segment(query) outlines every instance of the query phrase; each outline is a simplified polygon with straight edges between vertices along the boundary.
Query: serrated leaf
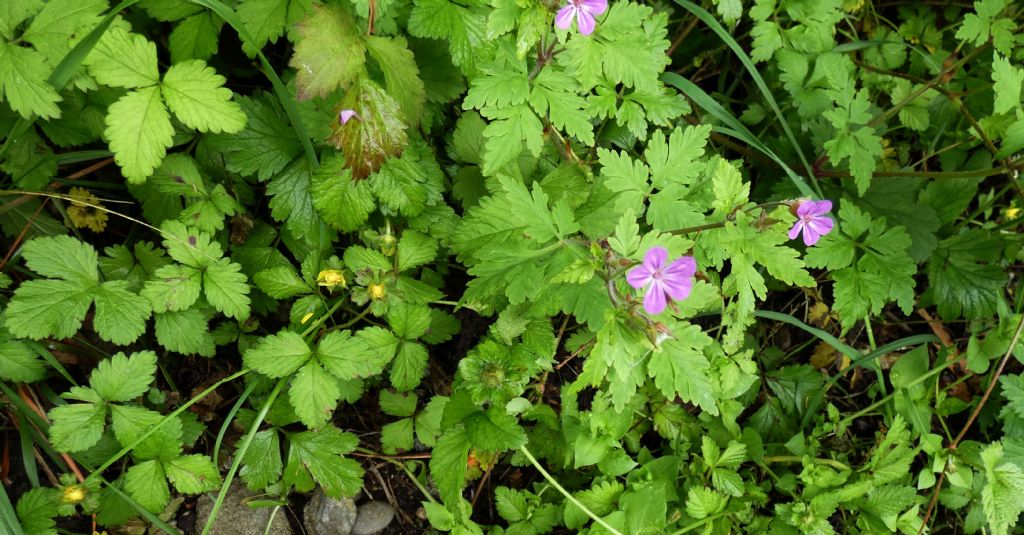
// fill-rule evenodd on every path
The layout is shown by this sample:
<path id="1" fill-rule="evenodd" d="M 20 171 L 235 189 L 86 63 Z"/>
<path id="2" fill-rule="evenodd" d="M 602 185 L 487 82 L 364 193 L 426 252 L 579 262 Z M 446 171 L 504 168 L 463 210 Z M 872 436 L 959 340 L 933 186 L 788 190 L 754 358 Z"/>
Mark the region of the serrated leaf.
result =
<path id="1" fill-rule="evenodd" d="M 110 87 L 139 88 L 153 86 L 159 82 L 156 45 L 141 35 L 129 32 L 122 27 L 114 26 L 107 30 L 85 60 L 91 74 L 99 82 Z"/>
<path id="2" fill-rule="evenodd" d="M 253 281 L 264 293 L 276 299 L 284 299 L 313 291 L 296 272 L 292 266 L 278 266 L 260 271 L 253 275 Z"/>
<path id="3" fill-rule="evenodd" d="M 156 369 L 156 354 L 151 351 L 140 351 L 127 356 L 122 352 L 116 354 L 110 358 L 100 362 L 90 376 L 90 385 L 100 397 L 107 401 L 125 402 L 137 398 L 146 392 L 153 380 Z"/>
<path id="4" fill-rule="evenodd" d="M 388 423 L 381 427 L 380 438 L 382 450 L 389 453 L 395 453 L 399 451 L 409 450 L 414 447 L 414 427 L 412 418 L 402 418 L 400 420 Z"/>
<path id="5" fill-rule="evenodd" d="M 1020 107 L 1021 103 L 1021 89 L 1024 84 L 1024 69 L 1013 66 L 1007 58 L 996 55 L 993 60 L 992 67 L 993 90 L 995 94 L 995 99 L 993 112 L 997 114 L 1011 111 Z"/>
<path id="6" fill-rule="evenodd" d="M 40 380 L 45 376 L 46 366 L 43 361 L 39 359 L 34 351 L 23 342 L 15 340 L 3 340 L 0 344 L 0 355 L 4 355 L 0 360 L 0 379 L 16 383 L 28 383 Z"/>
<path id="7" fill-rule="evenodd" d="M 299 369 L 311 357 L 312 352 L 301 336 L 297 333 L 290 331 L 282 331 L 278 333 L 262 338 L 259 343 L 245 352 L 243 360 L 246 366 L 272 378 L 279 378 L 289 375 Z"/>
<path id="8" fill-rule="evenodd" d="M 255 56 L 255 52 L 263 47 L 269 42 L 276 42 L 285 32 L 289 30 L 311 10 L 312 0 L 241 0 L 236 9 L 240 19 L 252 38 L 254 42 L 244 41 L 243 50 L 251 57 Z"/>
<path id="9" fill-rule="evenodd" d="M 409 417 L 413 415 L 416 409 L 418 400 L 416 395 L 411 393 L 397 393 L 386 390 L 381 390 L 379 400 L 380 409 L 386 414 L 399 417 Z"/>
<path id="10" fill-rule="evenodd" d="M 58 515 L 58 504 L 60 503 L 59 490 L 48 487 L 29 488 L 18 500 L 16 508 L 17 517 L 16 521 L 20 522 L 20 528 L 29 535 L 57 535 L 55 519 Z"/>
<path id="11" fill-rule="evenodd" d="M 146 331 L 146 323 L 151 313 L 150 303 L 148 299 L 127 290 L 128 285 L 127 281 L 109 281 L 95 288 L 95 304 L 96 308 L 93 320 L 93 327 L 102 339 L 120 345 L 126 345 L 134 341 Z"/>
<path id="12" fill-rule="evenodd" d="M 123 447 L 133 446 L 132 454 L 137 460 L 156 459 L 171 459 L 181 455 L 183 430 L 180 418 L 168 418 L 154 411 L 137 406 L 111 404 L 112 429 L 117 440 Z M 140 443 L 134 444 L 144 434 L 159 424 L 159 428 Z"/>
<path id="13" fill-rule="evenodd" d="M 361 378 L 369 378 L 379 374 L 390 359 L 392 355 L 385 355 L 380 352 L 372 352 L 362 336 L 352 336 L 350 331 L 345 330 L 330 332 L 321 339 L 316 351 L 317 358 L 330 373 L 339 379 L 346 380 Z"/>
<path id="14" fill-rule="evenodd" d="M 408 391 L 418 386 L 426 370 L 429 358 L 429 354 L 424 346 L 418 343 L 410 342 L 403 342 L 395 355 L 390 374 L 391 383 L 398 391 Z"/>
<path id="15" fill-rule="evenodd" d="M 347 167 L 351 169 L 354 179 L 361 180 L 378 171 L 387 159 L 400 156 L 408 143 L 406 119 L 397 102 L 376 83 L 365 77 L 361 77 L 347 92 L 340 105 L 340 109 L 354 110 L 357 117 L 343 124 L 339 122 L 334 124 L 331 136 L 328 141 L 343 152 Z"/>
<path id="16" fill-rule="evenodd" d="M 179 457 L 164 464 L 167 479 L 171 482 L 178 491 L 187 494 L 197 494 L 217 489 L 221 484 L 219 471 L 209 456 L 196 454 Z"/>
<path id="17" fill-rule="evenodd" d="M 61 278 L 69 280 L 80 280 L 84 282 L 95 282 L 99 280 L 98 269 L 98 256 L 95 249 L 90 245 L 69 236 L 53 236 L 33 239 L 26 243 L 22 253 L 29 268 L 41 275 L 53 278 Z"/>
<path id="18" fill-rule="evenodd" d="M 316 4 L 308 15 L 297 26 L 298 39 L 295 44 L 294 53 L 288 64 L 296 70 L 297 99 L 301 100 L 326 96 L 338 88 L 347 88 L 364 68 L 366 50 L 351 15 L 341 6 L 323 6 Z"/>
<path id="19" fill-rule="evenodd" d="M 37 51 L 4 41 L 0 41 L 0 100 L 5 99 L 13 110 L 26 119 L 36 115 L 49 118 L 59 118 L 62 112 L 56 103 L 62 100 L 60 96 L 47 81 L 50 69 L 44 56 Z"/>
<path id="20" fill-rule="evenodd" d="M 454 506 L 459 502 L 465 482 L 470 445 L 469 436 L 466 430 L 461 427 L 448 428 L 433 447 L 429 464 L 430 472 L 436 484 L 440 496 L 447 504 Z"/>
<path id="21" fill-rule="evenodd" d="M 671 399 L 678 395 L 684 401 L 699 405 L 703 410 L 711 414 L 717 414 L 716 398 L 713 394 L 711 379 L 709 375 L 710 365 L 701 351 L 713 341 L 697 325 L 690 325 L 676 331 L 677 338 L 666 341 L 651 356 L 648 365 L 648 374 L 654 379 L 654 383 L 665 396 Z"/>
<path id="22" fill-rule="evenodd" d="M 255 175 L 261 180 L 266 180 L 280 172 L 291 162 L 301 156 L 303 149 L 276 99 L 268 93 L 257 92 L 252 96 L 237 96 L 235 100 L 246 116 L 246 127 L 235 133 L 225 133 L 214 135 L 208 137 L 213 146 L 224 154 L 227 160 L 226 169 L 246 176 Z"/>
<path id="23" fill-rule="evenodd" d="M 335 156 L 325 161 L 313 175 L 311 190 L 312 202 L 325 222 L 345 232 L 354 232 L 362 226 L 377 206 L 370 185 L 366 180 L 354 180 L 350 169 L 341 168 L 345 163 L 343 156 Z"/>
<path id="24" fill-rule="evenodd" d="M 168 48 L 171 54 L 171 62 L 175 64 L 189 60 L 207 60 L 218 51 L 218 38 L 223 21 L 214 12 L 203 12 L 186 18 L 176 25 L 168 40 Z"/>
<path id="25" fill-rule="evenodd" d="M 209 329 L 207 318 L 198 309 L 191 308 L 181 311 L 171 311 L 155 314 L 154 330 L 158 343 L 169 350 L 186 355 L 191 355 L 195 354 L 206 357 L 213 357 L 216 351 L 214 341 Z"/>
<path id="26" fill-rule="evenodd" d="M 426 95 L 424 85 L 419 75 L 419 69 L 412 53 L 409 49 L 405 38 L 399 36 L 388 38 L 370 34 L 366 40 L 366 50 L 380 68 L 384 78 L 386 90 L 398 103 L 410 127 L 418 125 Z"/>
<path id="27" fill-rule="evenodd" d="M 318 432 L 313 431 L 290 435 L 291 444 L 297 456 L 320 485 L 327 496 L 337 499 L 343 496 L 354 496 L 362 486 L 363 470 L 358 462 L 340 455 L 352 451 L 358 443 L 358 439 L 350 433 L 344 433 L 330 426 Z"/>
<path id="28" fill-rule="evenodd" d="M 140 184 L 158 167 L 166 153 L 166 149 L 172 145 L 173 130 L 168 112 L 160 96 L 160 88 L 154 86 L 131 91 L 109 107 L 105 122 L 107 126 L 104 134 L 110 143 L 110 149 L 115 153 L 115 159 L 129 183 Z"/>
<path id="29" fill-rule="evenodd" d="M 158 460 L 149 460 L 132 466 L 125 475 L 125 490 L 137 503 L 152 513 L 160 513 L 169 501 L 170 493 L 162 466 Z"/>
<path id="30" fill-rule="evenodd" d="M 200 295 L 202 284 L 202 273 L 197 269 L 186 266 L 171 264 L 157 269 L 152 279 L 148 280 L 141 292 L 142 296 L 147 298 L 152 306 L 153 311 L 157 313 L 186 310 L 194 304 Z"/>
<path id="31" fill-rule="evenodd" d="M 489 451 L 503 451 L 519 447 L 526 442 L 526 435 L 514 416 L 507 414 L 503 407 L 493 406 L 485 411 L 476 412 L 463 420 L 471 443 L 475 447 Z"/>
<path id="32" fill-rule="evenodd" d="M 56 450 L 64 452 L 74 452 L 86 450 L 94 445 L 99 441 L 104 429 L 106 411 L 103 406 L 90 403 L 81 403 L 56 406 L 49 413 L 50 423 L 49 434 L 51 443 Z"/>
<path id="33" fill-rule="evenodd" d="M 222 86 L 226 79 L 218 74 L 202 60 L 190 60 L 172 65 L 164 75 L 161 91 L 167 105 L 179 120 L 187 126 L 203 132 L 221 133 L 233 133 L 242 130 L 245 125 L 246 116 L 237 103 L 232 101 L 232 91 Z"/>
<path id="34" fill-rule="evenodd" d="M 306 363 L 296 374 L 289 389 L 289 400 L 303 424 L 310 428 L 319 428 L 328 423 L 336 407 L 340 393 L 336 379 L 326 372 L 320 364 L 314 361 Z"/>
<path id="35" fill-rule="evenodd" d="M 404 339 L 411 340 L 415 339 L 421 336 L 426 332 L 430 325 L 430 308 L 423 306 L 419 306 L 402 303 L 391 308 L 387 315 L 388 324 L 391 326 L 395 334 Z"/>
<path id="36" fill-rule="evenodd" d="M 93 300 L 92 288 L 83 288 L 79 283 L 62 280 L 31 280 L 22 283 L 16 290 L 6 310 L 6 326 L 14 336 L 38 340 L 50 336 L 61 338 L 71 337 L 78 331 Z"/>
<path id="37" fill-rule="evenodd" d="M 244 457 L 240 475 L 250 489 L 255 490 L 261 490 L 280 479 L 283 467 L 281 456 L 279 435 L 276 429 L 267 429 L 256 432 Z"/>
<path id="38" fill-rule="evenodd" d="M 241 266 L 224 258 L 207 266 L 203 274 L 203 290 L 208 302 L 227 316 L 241 320 L 246 319 L 249 315 L 250 309 L 249 288 L 246 277 L 241 271 Z"/>

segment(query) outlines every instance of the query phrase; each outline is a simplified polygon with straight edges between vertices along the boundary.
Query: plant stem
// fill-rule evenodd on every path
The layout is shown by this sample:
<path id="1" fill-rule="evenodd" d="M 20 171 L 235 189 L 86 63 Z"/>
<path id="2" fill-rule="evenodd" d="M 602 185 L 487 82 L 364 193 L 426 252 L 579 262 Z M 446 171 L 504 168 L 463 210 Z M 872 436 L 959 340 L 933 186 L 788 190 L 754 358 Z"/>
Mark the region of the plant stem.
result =
<path id="1" fill-rule="evenodd" d="M 563 488 L 544 468 L 523 444 L 519 449 L 542 475 L 546 480 L 573 504 L 581 510 L 596 523 L 614 535 L 623 535 L 622 533 L 610 525 L 587 508 Z"/>
<path id="2" fill-rule="evenodd" d="M 763 458 L 764 463 L 779 463 L 802 462 L 804 458 L 794 455 L 792 456 L 768 456 Z M 832 459 L 812 458 L 811 460 L 816 464 L 820 464 L 830 466 L 839 470 L 852 470 L 848 465 Z"/>
<path id="3" fill-rule="evenodd" d="M 261 408 L 247 433 L 236 451 L 232 464 L 221 486 L 221 490 L 213 504 L 210 514 L 202 531 L 202 535 L 209 535 L 217 515 L 231 486 L 231 482 L 254 438 L 271 407 L 290 377 L 286 376 L 278 381 Z"/>
<path id="4" fill-rule="evenodd" d="M 726 510 L 704 518 L 688 525 L 673 533 L 672 535 L 680 535 L 694 530 L 703 526 L 709 522 L 711 522 L 728 514 Z"/>

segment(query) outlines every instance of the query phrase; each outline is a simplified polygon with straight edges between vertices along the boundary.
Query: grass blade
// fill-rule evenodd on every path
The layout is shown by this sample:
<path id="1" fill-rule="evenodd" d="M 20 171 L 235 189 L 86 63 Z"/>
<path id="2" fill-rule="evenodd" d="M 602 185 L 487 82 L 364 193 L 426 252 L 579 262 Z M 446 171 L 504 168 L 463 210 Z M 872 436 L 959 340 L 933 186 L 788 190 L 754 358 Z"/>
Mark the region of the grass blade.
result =
<path id="1" fill-rule="evenodd" d="M 4 485 L 0 485 L 0 527 L 5 534 L 16 535 L 24 535 L 24 532 L 16 514 L 14 507 L 7 494 Z"/>
<path id="2" fill-rule="evenodd" d="M 699 6 L 687 0 L 674 0 L 677 4 L 691 13 L 704 23 L 732 50 L 749 73 L 775 115 L 786 135 L 800 159 L 809 177 L 814 181 L 814 172 L 783 115 L 773 95 L 748 55 L 727 30 L 709 13 Z"/>

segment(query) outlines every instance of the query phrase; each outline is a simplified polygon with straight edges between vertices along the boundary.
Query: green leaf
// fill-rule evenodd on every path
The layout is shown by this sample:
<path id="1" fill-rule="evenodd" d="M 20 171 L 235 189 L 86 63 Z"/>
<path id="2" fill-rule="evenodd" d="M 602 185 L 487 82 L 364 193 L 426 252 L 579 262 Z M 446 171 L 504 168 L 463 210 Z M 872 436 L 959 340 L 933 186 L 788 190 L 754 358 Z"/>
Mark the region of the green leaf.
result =
<path id="1" fill-rule="evenodd" d="M 0 362 L 0 379 L 16 383 L 29 383 L 37 381 L 43 378 L 46 372 L 46 365 L 29 346 L 18 340 L 2 340 L 0 344 L 0 355 L 4 355 Z"/>
<path id="2" fill-rule="evenodd" d="M 419 343 L 403 342 L 394 358 L 390 375 L 391 384 L 399 391 L 408 391 L 418 386 L 426 371 L 429 359 L 429 355 L 425 347 Z"/>
<path id="3" fill-rule="evenodd" d="M 328 423 L 336 407 L 340 393 L 336 379 L 326 372 L 319 363 L 312 361 L 305 364 L 296 374 L 289 389 L 289 400 L 303 424 L 310 428 L 319 428 Z"/>
<path id="4" fill-rule="evenodd" d="M 197 269 L 186 266 L 171 264 L 157 269 L 152 279 L 148 280 L 140 294 L 149 300 L 154 312 L 159 313 L 170 311 L 184 311 L 193 305 L 199 297 L 201 288 L 202 273 Z"/>
<path id="5" fill-rule="evenodd" d="M 344 433 L 333 427 L 328 427 L 319 431 L 312 431 L 290 435 L 291 445 L 297 456 L 320 485 L 327 496 L 337 499 L 343 496 L 354 496 L 362 486 L 363 470 L 358 462 L 340 455 L 354 450 L 358 442 L 358 438 L 350 433 Z"/>
<path id="6" fill-rule="evenodd" d="M 549 116 L 551 123 L 557 128 L 564 130 L 586 145 L 593 145 L 594 141 L 593 126 L 590 121 L 590 117 L 586 110 L 588 102 L 579 94 L 580 88 L 576 80 L 564 72 L 551 68 L 544 68 L 534 80 L 533 88 L 530 94 L 530 103 L 539 116 Z"/>
<path id="7" fill-rule="evenodd" d="M 472 72 L 478 51 L 487 45 L 486 32 L 487 21 L 485 15 L 478 10 L 473 10 L 448 0 L 416 0 L 409 16 L 408 28 L 411 35 L 435 39 L 444 39 L 448 41 L 452 63 L 463 68 L 463 72 Z"/>
<path id="8" fill-rule="evenodd" d="M 441 195 L 444 189 L 445 177 L 433 154 L 432 149 L 419 137 L 411 139 L 400 158 L 392 158 L 384 162 L 377 174 L 371 176 L 368 180 L 379 201 L 379 207 L 384 214 L 390 216 L 400 213 L 405 216 L 412 217 L 420 214 L 429 206 L 435 205 L 442 200 Z"/>
<path id="9" fill-rule="evenodd" d="M 418 399 L 416 395 L 412 393 L 395 393 L 388 390 L 381 390 L 379 400 L 380 409 L 386 414 L 399 417 L 410 417 L 415 413 Z"/>
<path id="10" fill-rule="evenodd" d="M 237 13 L 252 39 L 243 43 L 243 50 L 251 57 L 255 56 L 256 51 L 263 48 L 268 42 L 276 42 L 283 34 L 303 18 L 312 8 L 312 0 L 242 0 L 237 7 Z"/>
<path id="11" fill-rule="evenodd" d="M 243 459 L 243 464 L 240 475 L 251 490 L 261 490 L 278 481 L 282 474 L 283 466 L 281 456 L 279 435 L 276 429 L 268 429 L 256 432 Z"/>
<path id="12" fill-rule="evenodd" d="M 177 64 L 189 60 L 207 60 L 218 51 L 218 38 L 223 22 L 214 12 L 203 12 L 198 14 L 187 17 L 175 26 L 168 39 L 168 47 L 170 51 L 172 64 Z"/>
<path id="13" fill-rule="evenodd" d="M 343 124 L 334 123 L 332 134 L 328 141 L 343 152 L 347 167 L 351 169 L 354 179 L 361 180 L 378 171 L 387 159 L 401 155 L 408 141 L 406 119 L 397 102 L 377 84 L 366 77 L 360 77 L 354 85 L 348 89 L 339 109 L 348 109 L 356 112 L 358 117 Z"/>
<path id="14" fill-rule="evenodd" d="M 484 411 L 476 412 L 463 420 L 471 442 L 474 447 L 490 451 L 503 451 L 517 448 L 526 443 L 526 434 L 519 425 L 515 417 L 506 413 L 504 407 L 498 406 L 493 406 Z"/>
<path id="15" fill-rule="evenodd" d="M 285 299 L 313 291 L 296 272 L 294 268 L 290 266 L 279 266 L 257 272 L 253 276 L 253 280 L 259 289 L 271 297 L 278 299 Z"/>
<path id="16" fill-rule="evenodd" d="M 675 338 L 665 341 L 651 356 L 647 368 L 657 387 L 667 398 L 672 399 L 677 396 L 684 401 L 698 405 L 705 411 L 713 415 L 719 414 L 715 397 L 713 393 L 709 362 L 703 354 L 703 349 L 712 343 L 712 339 L 696 325 L 686 325 L 686 327 L 674 329 Z"/>
<path id="17" fill-rule="evenodd" d="M 414 426 L 412 418 L 402 418 L 400 420 L 388 423 L 381 427 L 380 438 L 382 450 L 388 453 L 395 453 L 399 451 L 409 450 L 413 448 L 415 444 L 414 439 Z"/>
<path id="18" fill-rule="evenodd" d="M 76 452 L 85 450 L 96 444 L 100 439 L 104 428 L 106 412 L 104 406 L 91 403 L 80 403 L 54 407 L 49 413 L 50 423 L 49 434 L 51 443 L 56 450 L 64 452 Z"/>
<path id="19" fill-rule="evenodd" d="M 338 88 L 346 88 L 364 69 L 366 49 L 350 14 L 342 6 L 323 6 L 316 4 L 309 15 L 297 25 L 298 36 L 289 65 L 296 70 L 297 99 L 302 100 L 326 96 Z"/>
<path id="20" fill-rule="evenodd" d="M 167 105 L 179 120 L 187 126 L 203 132 L 221 133 L 220 132 L 232 133 L 241 131 L 245 125 L 246 116 L 238 104 L 231 101 L 232 91 L 224 86 L 225 78 L 218 74 L 202 60 L 190 60 L 172 65 L 165 74 L 161 90 Z"/>
<path id="21" fill-rule="evenodd" d="M 1004 461 L 1003 445 L 997 442 L 986 447 L 981 452 L 981 456 L 985 469 L 986 480 L 981 492 L 981 499 L 986 518 L 993 534 L 1004 535 L 1017 525 L 1017 521 L 1020 514 L 1024 509 L 1024 505 L 1018 497 L 1024 492 L 1024 469 L 1011 462 Z"/>
<path id="22" fill-rule="evenodd" d="M 402 234 L 397 246 L 397 255 L 398 271 L 404 271 L 430 262 L 435 259 L 437 252 L 437 242 L 426 235 L 411 231 L 407 231 Z"/>
<path id="23" fill-rule="evenodd" d="M 418 125 L 426 95 L 424 85 L 419 75 L 419 69 L 412 53 L 408 48 L 405 38 L 399 36 L 388 38 L 370 34 L 366 40 L 366 48 L 371 58 L 377 63 L 383 75 L 387 91 L 398 103 L 410 127 Z"/>
<path id="24" fill-rule="evenodd" d="M 161 99 L 160 88 L 154 86 L 131 91 L 109 107 L 105 121 L 107 126 L 104 134 L 110 143 L 110 149 L 115 153 L 115 159 L 129 183 L 140 184 L 158 167 L 166 153 L 166 149 L 172 145 L 173 130 L 168 112 Z"/>
<path id="25" fill-rule="evenodd" d="M 83 289 L 79 283 L 61 280 L 31 280 L 22 283 L 16 290 L 6 310 L 6 326 L 14 336 L 39 340 L 51 336 L 62 338 L 68 338 L 74 335 L 80 328 L 93 299 L 91 287 Z"/>
<path id="26" fill-rule="evenodd" d="M 246 116 L 246 127 L 235 133 L 223 133 L 206 137 L 213 146 L 224 154 L 228 170 L 247 176 L 255 175 L 261 180 L 266 180 L 276 175 L 297 158 L 301 157 L 303 150 L 288 122 L 287 118 L 272 95 L 264 92 L 256 92 L 253 97 L 237 96 L 235 100 Z"/>
<path id="27" fill-rule="evenodd" d="M 147 298 L 138 295 L 129 291 L 127 281 L 109 281 L 95 288 L 95 313 L 93 319 L 93 326 L 99 336 L 104 340 L 120 345 L 126 345 L 134 341 L 146 331 L 146 321 L 150 317 L 151 311 L 150 304 Z"/>
<path id="28" fill-rule="evenodd" d="M 34 50 L 0 40 L 0 100 L 6 99 L 11 108 L 26 119 L 36 115 L 47 118 L 59 118 L 62 112 L 56 103 L 62 100 L 60 96 L 47 81 L 50 69 L 44 56 Z"/>
<path id="29" fill-rule="evenodd" d="M 35 272 L 46 277 L 59 278 L 86 283 L 98 281 L 98 256 L 95 249 L 90 245 L 69 236 L 54 236 L 34 239 L 26 243 L 22 253 L 26 261 L 26 265 Z"/>
<path id="30" fill-rule="evenodd" d="M 219 471 L 211 459 L 205 455 L 196 454 L 179 457 L 164 464 L 167 478 L 179 492 L 187 494 L 197 494 L 214 490 L 220 486 L 221 482 Z"/>
<path id="31" fill-rule="evenodd" d="M 149 460 L 132 466 L 125 475 L 125 490 L 136 502 L 151 513 L 161 513 L 169 500 L 170 493 L 165 476 L 164 470 L 160 462 L 156 460 Z"/>
<path id="32" fill-rule="evenodd" d="M 429 307 L 401 303 L 392 307 L 387 314 L 387 320 L 396 335 L 407 340 L 413 340 L 423 335 L 429 329 L 431 320 Z"/>
<path id="33" fill-rule="evenodd" d="M 100 362 L 90 376 L 90 385 L 100 397 L 107 401 L 123 402 L 133 400 L 146 392 L 154 379 L 157 358 L 155 353 L 151 351 L 140 351 L 127 356 L 122 352 Z"/>
<path id="34" fill-rule="evenodd" d="M 963 316 L 967 318 L 982 318 L 994 314 L 1001 299 L 1006 281 L 1006 273 L 998 264 L 990 261 L 999 257 L 1002 247 L 1002 242 L 981 231 L 970 231 L 941 240 L 928 265 L 928 277 L 939 314 L 944 320 L 950 320 Z"/>
<path id="35" fill-rule="evenodd" d="M 297 333 L 290 331 L 282 331 L 278 333 L 262 338 L 259 343 L 244 353 L 243 359 L 246 366 L 258 372 L 273 378 L 284 377 L 291 374 L 300 368 L 312 356 L 312 352 L 301 336 Z"/>
<path id="36" fill-rule="evenodd" d="M 285 222 L 288 229 L 297 236 L 303 236 L 309 233 L 309 229 L 316 229 L 320 224 L 320 220 L 314 208 L 312 198 L 310 194 L 310 164 L 307 158 L 297 158 L 280 173 L 274 177 L 266 189 L 266 193 L 272 196 L 269 206 L 275 220 Z"/>
<path id="37" fill-rule="evenodd" d="M 26 535 L 57 535 L 55 519 L 58 515 L 58 505 L 60 501 L 59 493 L 56 489 L 48 487 L 38 487 L 27 490 L 19 499 L 16 507 L 17 519 L 8 519 L 20 521 L 20 527 Z"/>
<path id="38" fill-rule="evenodd" d="M 156 45 L 141 35 L 129 32 L 122 27 L 112 26 L 103 35 L 85 60 L 91 74 L 98 82 L 111 87 L 142 88 L 153 86 L 159 82 Z"/>
<path id="39" fill-rule="evenodd" d="M 430 472 L 435 482 L 440 496 L 446 503 L 454 508 L 461 498 L 466 475 L 468 458 L 470 447 L 469 435 L 463 427 L 454 427 L 447 430 L 440 438 L 433 448 L 429 465 Z"/>
<path id="40" fill-rule="evenodd" d="M 241 320 L 246 319 L 249 315 L 250 309 L 249 288 L 246 277 L 241 271 L 241 266 L 227 259 L 223 258 L 207 266 L 203 274 L 203 290 L 208 302 L 227 316 Z"/>
<path id="41" fill-rule="evenodd" d="M 651 182 L 654 187 L 664 189 L 673 183 L 691 184 L 700 174 L 701 167 L 696 163 L 704 154 L 704 149 L 711 131 L 710 125 L 688 126 L 684 129 L 677 128 L 672 131 L 667 140 L 663 132 L 659 130 L 652 135 L 644 154 L 645 159 L 650 169 Z M 719 169 L 730 166 L 723 162 L 719 164 Z"/>
<path id="42" fill-rule="evenodd" d="M 392 354 L 371 351 L 363 336 L 352 336 L 350 331 L 344 330 L 330 332 L 321 339 L 316 350 L 317 357 L 321 364 L 335 377 L 342 380 L 348 380 L 360 378 L 369 378 L 379 374 L 390 359 Z"/>
<path id="43" fill-rule="evenodd" d="M 216 351 L 213 338 L 209 330 L 207 318 L 198 309 L 191 308 L 181 311 L 171 311 L 155 314 L 154 330 L 158 343 L 169 350 L 186 355 L 191 355 L 195 354 L 206 357 L 213 357 Z"/>
<path id="44" fill-rule="evenodd" d="M 1024 82 L 1024 69 L 1011 65 L 1009 59 L 996 55 L 993 60 L 992 67 L 993 90 L 995 94 L 995 100 L 993 112 L 997 114 L 1011 111 L 1021 107 L 1021 89 Z"/>
<path id="45" fill-rule="evenodd" d="M 543 125 L 529 106 L 525 104 L 486 110 L 485 116 L 492 121 L 484 128 L 484 135 L 487 139 L 481 172 L 488 176 L 493 175 L 518 158 L 523 151 L 527 150 L 535 157 L 539 156 L 544 143 Z"/>
<path id="46" fill-rule="evenodd" d="M 376 202 L 368 180 L 354 180 L 351 170 L 343 168 L 346 159 L 339 155 L 326 159 L 313 175 L 311 190 L 312 202 L 325 222 L 345 232 L 357 231 L 367 220 L 369 216 L 376 208 Z"/>
<path id="47" fill-rule="evenodd" d="M 170 418 L 164 423 L 166 417 L 154 411 L 137 406 L 111 404 L 112 429 L 117 440 L 123 447 L 134 446 L 132 452 L 136 460 L 157 459 L 171 459 L 181 455 L 183 427 L 180 418 Z M 150 431 L 157 425 L 161 425 L 157 430 L 138 444 L 135 443 L 143 434 Z"/>

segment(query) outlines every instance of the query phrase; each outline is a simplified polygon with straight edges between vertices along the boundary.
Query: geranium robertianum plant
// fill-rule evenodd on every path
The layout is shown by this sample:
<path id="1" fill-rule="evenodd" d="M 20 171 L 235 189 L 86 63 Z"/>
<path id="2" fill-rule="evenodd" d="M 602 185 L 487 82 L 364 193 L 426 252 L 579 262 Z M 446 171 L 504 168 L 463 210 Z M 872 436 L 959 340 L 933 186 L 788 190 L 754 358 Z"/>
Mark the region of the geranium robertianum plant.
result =
<path id="1" fill-rule="evenodd" d="M 61 517 L 80 517 L 99 533 L 142 522 L 167 532 L 198 493 L 213 496 L 213 512 L 195 531 L 209 533 L 232 484 L 261 495 L 258 506 L 283 507 L 318 489 L 331 498 L 378 493 L 372 472 L 390 471 L 401 533 L 834 533 L 1013 532 L 1024 504 L 1024 398 L 1019 221 L 1024 141 L 1022 5 L 1002 0 L 954 3 L 769 0 L 686 1 L 524 0 L 127 0 L 10 0 L 0 7 L 0 174 L 3 178 L 0 347 L 0 384 L 6 448 L 0 470 L 3 533 L 54 533 Z"/>

